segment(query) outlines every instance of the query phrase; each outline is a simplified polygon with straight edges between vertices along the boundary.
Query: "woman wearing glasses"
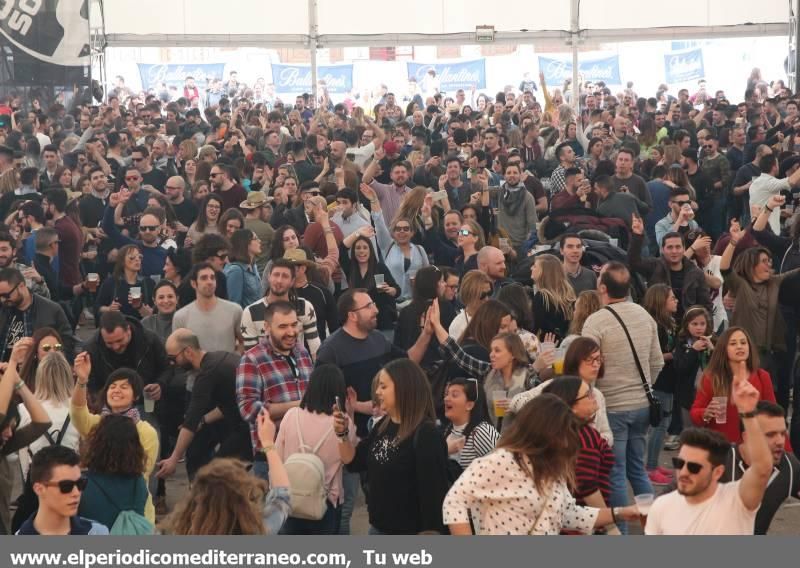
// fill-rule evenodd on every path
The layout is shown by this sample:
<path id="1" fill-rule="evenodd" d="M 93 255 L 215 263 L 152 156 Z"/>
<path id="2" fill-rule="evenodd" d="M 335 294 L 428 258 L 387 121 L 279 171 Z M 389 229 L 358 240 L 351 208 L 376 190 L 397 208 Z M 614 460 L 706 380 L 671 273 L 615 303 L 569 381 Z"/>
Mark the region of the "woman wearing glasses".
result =
<path id="1" fill-rule="evenodd" d="M 81 495 L 79 510 L 81 516 L 98 522 L 111 529 L 122 511 L 131 511 L 144 516 L 149 496 L 147 485 L 141 474 L 145 467 L 146 455 L 134 422 L 126 416 L 115 414 L 106 414 L 92 429 L 86 441 L 86 446 L 82 456 L 82 463 L 88 483 Z"/>
<path id="2" fill-rule="evenodd" d="M 152 279 L 140 276 L 142 260 L 142 255 L 137 245 L 125 245 L 118 250 L 117 259 L 111 277 L 104 280 L 97 294 L 95 320 L 99 321 L 100 315 L 108 311 L 120 311 L 125 315 L 139 320 L 153 314 L 152 301 L 154 284 Z"/>
<path id="3" fill-rule="evenodd" d="M 47 412 L 41 403 L 19 377 L 18 369 L 33 346 L 32 338 L 23 338 L 14 344 L 6 369 L 0 380 L 0 534 L 8 534 L 11 526 L 10 509 L 10 497 L 13 487 L 14 475 L 6 457 L 29 445 L 43 435 L 51 426 L 51 421 Z M 14 397 L 20 398 L 30 417 L 30 424 L 20 428 L 20 416 L 17 405 L 11 402 Z"/>
<path id="4" fill-rule="evenodd" d="M 32 336 L 33 344 L 33 348 L 28 352 L 20 370 L 20 377 L 32 391 L 36 391 L 36 384 L 35 379 L 39 363 L 49 352 L 63 352 L 63 346 L 60 334 L 54 329 L 50 327 L 43 327 L 34 331 Z"/>
<path id="5" fill-rule="evenodd" d="M 70 405 L 70 418 L 82 438 L 88 438 L 104 416 L 111 414 L 125 417 L 133 422 L 145 456 L 139 472 L 145 484 L 152 471 L 158 455 L 159 442 L 157 433 L 153 426 L 142 419 L 136 405 L 143 397 L 144 388 L 142 378 L 136 371 L 126 368 L 120 368 L 109 374 L 99 398 L 103 408 L 100 414 L 92 414 L 88 409 L 87 389 L 92 363 L 89 353 L 85 352 L 76 356 L 74 367 L 76 382 Z M 155 512 L 152 500 L 148 493 L 144 516 L 152 523 L 155 519 Z"/>
<path id="6" fill-rule="evenodd" d="M 478 251 L 485 246 L 485 239 L 483 230 L 477 222 L 469 220 L 464 222 L 458 234 L 457 241 L 460 253 L 455 262 L 454 268 L 457 274 L 461 277 L 469 271 L 478 269 L 477 258 Z"/>
<path id="7" fill-rule="evenodd" d="M 184 244 L 188 247 L 193 246 L 203 235 L 211 233 L 219 234 L 218 224 L 222 211 L 223 203 L 220 197 L 214 194 L 210 194 L 205 197 L 203 202 L 199 208 L 198 216 L 194 223 L 189 227 Z"/>
<path id="8" fill-rule="evenodd" d="M 374 190 L 369 185 L 361 184 L 361 193 L 370 201 L 371 213 L 376 232 L 377 241 L 383 255 L 385 264 L 391 273 L 395 281 L 400 284 L 401 290 L 398 303 L 410 300 L 413 295 L 413 285 L 412 281 L 418 270 L 429 265 L 427 253 L 421 245 L 411 243 L 415 232 L 415 220 L 402 217 L 396 217 L 388 228 L 384 219 L 380 203 Z"/>

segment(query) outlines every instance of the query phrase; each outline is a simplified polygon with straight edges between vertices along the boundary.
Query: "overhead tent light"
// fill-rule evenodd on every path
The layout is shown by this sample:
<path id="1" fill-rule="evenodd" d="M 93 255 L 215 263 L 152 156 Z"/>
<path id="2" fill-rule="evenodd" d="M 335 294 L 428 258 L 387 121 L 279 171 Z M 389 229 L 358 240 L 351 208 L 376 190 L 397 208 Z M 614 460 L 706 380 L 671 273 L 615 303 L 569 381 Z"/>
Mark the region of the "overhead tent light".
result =
<path id="1" fill-rule="evenodd" d="M 476 42 L 493 42 L 495 38 L 495 30 L 494 26 L 476 26 Z"/>

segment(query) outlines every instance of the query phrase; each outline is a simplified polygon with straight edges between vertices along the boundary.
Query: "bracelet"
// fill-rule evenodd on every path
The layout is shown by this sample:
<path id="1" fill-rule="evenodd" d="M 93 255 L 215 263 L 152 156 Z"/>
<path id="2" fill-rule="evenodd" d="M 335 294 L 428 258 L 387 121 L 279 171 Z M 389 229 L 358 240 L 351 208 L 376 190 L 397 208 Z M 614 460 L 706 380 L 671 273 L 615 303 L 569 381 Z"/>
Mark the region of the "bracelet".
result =
<path id="1" fill-rule="evenodd" d="M 337 433 L 336 436 L 342 440 L 344 440 L 348 438 L 349 434 L 349 428 L 347 428 L 341 433 Z"/>
<path id="2" fill-rule="evenodd" d="M 86 382 L 76 382 L 76 386 L 80 388 L 87 389 L 88 387 L 88 381 Z"/>
<path id="3" fill-rule="evenodd" d="M 24 381 L 20 380 L 15 384 L 14 389 L 14 391 L 18 391 L 22 389 L 25 385 Z"/>
<path id="4" fill-rule="evenodd" d="M 738 416 L 742 419 L 755 418 L 757 415 L 757 411 L 753 410 L 753 411 L 746 412 L 742 413 L 741 411 Z"/>
<path id="5" fill-rule="evenodd" d="M 773 209 L 772 209 L 767 206 L 765 206 L 764 209 L 769 212 L 771 213 L 775 210 Z"/>
<path id="6" fill-rule="evenodd" d="M 617 524 L 617 518 L 616 511 L 616 507 L 612 507 L 610 510 L 611 512 L 612 520 L 614 524 Z"/>
<path id="7" fill-rule="evenodd" d="M 265 455 L 269 453 L 267 452 L 274 450 L 276 445 L 272 444 L 271 445 L 265 446 L 261 448 L 261 452 L 265 454 Z"/>

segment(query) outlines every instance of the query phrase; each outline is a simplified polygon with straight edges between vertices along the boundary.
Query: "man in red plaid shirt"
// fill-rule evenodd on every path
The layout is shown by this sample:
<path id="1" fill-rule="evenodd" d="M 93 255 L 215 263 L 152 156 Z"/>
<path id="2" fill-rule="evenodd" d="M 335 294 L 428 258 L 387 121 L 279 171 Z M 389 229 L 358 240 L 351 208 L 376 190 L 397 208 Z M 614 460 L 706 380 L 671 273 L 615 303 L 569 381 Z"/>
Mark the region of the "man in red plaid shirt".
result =
<path id="1" fill-rule="evenodd" d="M 237 370 L 236 385 L 238 406 L 243 419 L 250 425 L 251 437 L 254 453 L 254 474 L 264 479 L 268 478 L 267 464 L 258 437 L 256 419 L 262 408 L 266 408 L 276 425 L 290 408 L 298 406 L 305 392 L 313 367 L 311 356 L 302 344 L 297 341 L 299 322 L 295 307 L 285 300 L 269 304 L 265 313 L 265 339 L 244 354 Z"/>

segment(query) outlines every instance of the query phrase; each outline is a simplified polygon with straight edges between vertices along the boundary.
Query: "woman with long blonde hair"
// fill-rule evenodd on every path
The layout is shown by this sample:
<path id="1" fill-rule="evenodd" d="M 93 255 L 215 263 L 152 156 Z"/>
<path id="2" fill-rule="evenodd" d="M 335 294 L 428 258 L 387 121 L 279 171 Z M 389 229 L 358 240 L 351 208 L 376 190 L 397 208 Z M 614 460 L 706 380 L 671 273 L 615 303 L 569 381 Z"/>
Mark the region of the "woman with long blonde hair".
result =
<path id="1" fill-rule="evenodd" d="M 269 484 L 248 472 L 245 463 L 233 459 L 219 458 L 200 469 L 189 491 L 173 512 L 160 526 L 162 533 L 176 535 L 254 535 L 277 534 L 291 511 L 288 475 L 279 454 L 275 448 L 275 426 L 265 410 L 258 415 L 258 436 L 267 460 L 270 480 Z"/>
<path id="2" fill-rule="evenodd" d="M 531 271 L 532 278 L 536 286 L 533 298 L 534 324 L 534 332 L 538 335 L 545 333 L 554 333 L 558 340 L 566 336 L 573 315 L 576 298 L 574 290 L 567 277 L 562 264 L 556 256 L 545 254 L 536 258 Z"/>
<path id="3" fill-rule="evenodd" d="M 602 302 L 599 293 L 594 290 L 585 290 L 578 295 L 576 301 L 573 316 L 569 328 L 569 335 L 580 335 L 584 324 L 588 317 L 602 308 Z"/>

